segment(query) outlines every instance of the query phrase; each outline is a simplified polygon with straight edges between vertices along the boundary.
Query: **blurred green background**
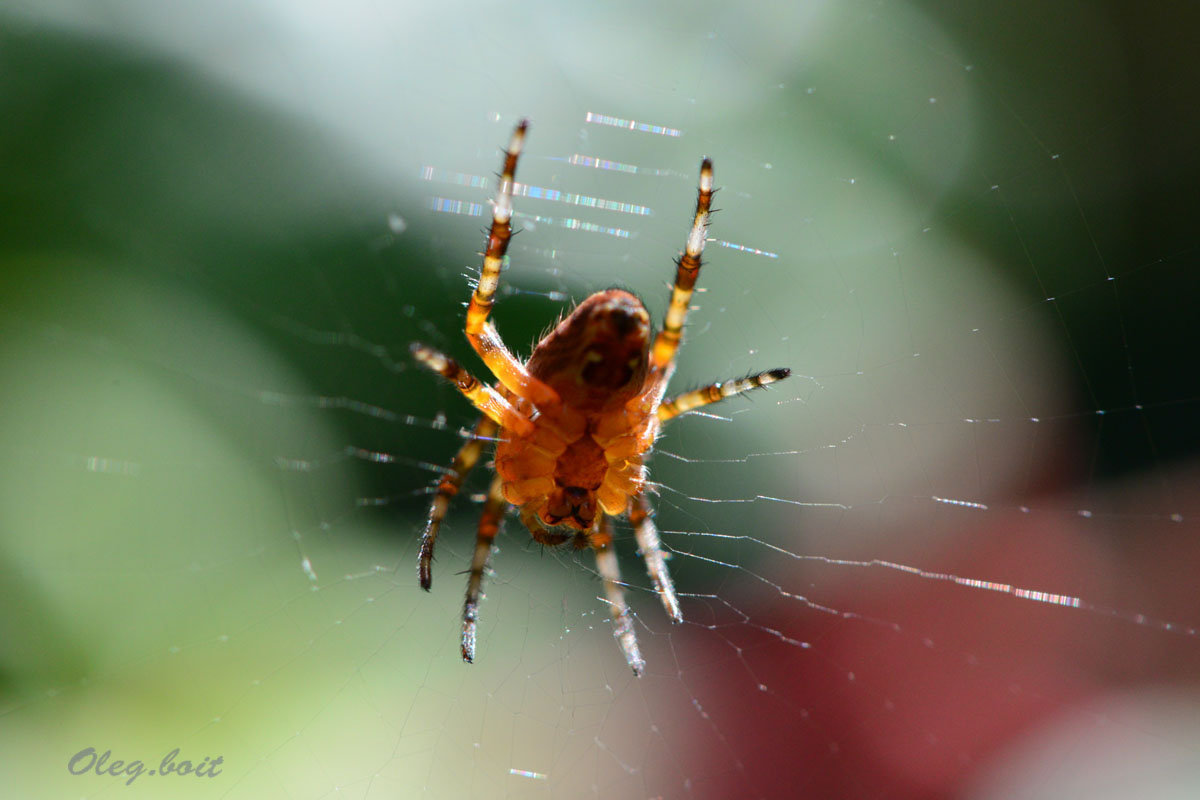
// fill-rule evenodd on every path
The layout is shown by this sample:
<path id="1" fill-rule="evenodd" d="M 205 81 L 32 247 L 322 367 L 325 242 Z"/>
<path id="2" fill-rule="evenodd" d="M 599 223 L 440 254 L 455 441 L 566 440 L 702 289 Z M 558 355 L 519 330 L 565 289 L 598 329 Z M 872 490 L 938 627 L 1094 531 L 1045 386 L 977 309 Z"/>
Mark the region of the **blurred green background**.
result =
<path id="1" fill-rule="evenodd" d="M 712 721 L 716 745 L 681 759 L 697 708 L 717 701 L 694 686 L 680 654 L 688 637 L 757 635 L 758 592 L 798 595 L 848 579 L 777 554 L 918 561 L 955 544 L 961 524 L 939 497 L 999 510 L 1035 505 L 1053 491 L 1078 491 L 1121 547 L 1137 546 L 1141 520 L 1181 514 L 1194 504 L 1194 484 L 1177 476 L 1197 455 L 1196 250 L 1196 12 L 1189 4 L 877 3 L 762 5 L 557 4 L 21 3 L 0 6 L 0 452 L 7 467 L 0 485 L 0 753 L 20 796 L 322 797 L 347 788 L 357 796 L 730 796 L 691 775 L 704 758 L 715 773 L 739 775 L 736 738 Z M 506 339 L 522 353 L 567 302 L 613 284 L 633 288 L 660 314 L 693 201 L 697 160 L 713 156 L 722 192 L 677 388 L 786 364 L 795 376 L 776 390 L 676 425 L 653 466 L 673 569 L 693 628 L 676 634 L 660 617 L 626 530 L 623 558 L 653 675 L 634 687 L 616 651 L 587 559 L 531 549 L 512 520 L 494 559 L 478 665 L 457 660 L 457 618 L 476 505 L 459 503 L 442 542 L 433 594 L 418 593 L 411 567 L 435 465 L 448 463 L 472 417 L 460 397 L 408 363 L 407 343 L 421 338 L 481 370 L 459 333 L 490 194 L 468 176 L 490 178 L 513 121 L 534 119 L 519 179 L 539 187 L 644 205 L 646 215 L 519 197 L 518 235 L 496 317 Z M 222 777 L 190 780 L 70 776 L 65 763 L 86 745 L 150 763 L 175 746 L 187 757 L 225 756 Z M 1147 479 L 1158 487 L 1127 508 L 1103 500 L 1112 481 Z M 677 128 L 673 137 L 587 121 L 591 113 Z M 638 169 L 602 170 L 570 164 L 570 155 L 607 158 Z M 1196 622 L 1186 605 L 1152 613 Z M 754 670 L 734 667 L 731 680 L 752 687 Z"/>

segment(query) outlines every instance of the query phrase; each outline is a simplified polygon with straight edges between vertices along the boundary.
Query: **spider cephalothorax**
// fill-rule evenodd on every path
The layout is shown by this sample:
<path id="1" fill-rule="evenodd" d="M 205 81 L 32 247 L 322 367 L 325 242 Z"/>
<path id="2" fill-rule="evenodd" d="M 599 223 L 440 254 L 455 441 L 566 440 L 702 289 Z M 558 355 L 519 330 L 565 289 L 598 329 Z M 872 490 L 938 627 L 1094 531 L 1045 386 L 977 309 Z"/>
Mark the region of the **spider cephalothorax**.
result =
<path id="1" fill-rule="evenodd" d="M 655 589 L 673 622 L 683 621 L 645 490 L 645 459 L 663 423 L 682 413 L 787 377 L 788 369 L 778 369 L 688 392 L 664 402 L 691 297 L 699 273 L 713 190 L 711 161 L 702 161 L 696 210 L 684 253 L 678 260 L 674 287 L 662 330 L 654 333 L 644 304 L 629 292 L 613 288 L 588 297 L 539 342 L 524 364 L 507 349 L 489 319 L 509 238 L 515 169 L 528 125 L 520 122 L 507 151 L 479 282 L 468 306 L 465 330 L 468 339 L 498 382 L 494 387 L 482 384 L 452 359 L 423 345 L 413 344 L 413 356 L 453 383 L 484 414 L 437 488 L 417 559 L 420 585 L 429 590 L 435 541 L 450 500 L 480 456 L 485 442 L 495 438 L 495 474 L 479 525 L 463 614 L 462 658 L 474 660 L 478 603 L 486 561 L 508 505 L 518 506 L 522 520 L 536 541 L 553 546 L 572 539 L 576 547 L 593 547 L 611 609 L 615 635 L 630 668 L 640 676 L 644 667 L 622 588 L 608 519 L 627 513 Z"/>

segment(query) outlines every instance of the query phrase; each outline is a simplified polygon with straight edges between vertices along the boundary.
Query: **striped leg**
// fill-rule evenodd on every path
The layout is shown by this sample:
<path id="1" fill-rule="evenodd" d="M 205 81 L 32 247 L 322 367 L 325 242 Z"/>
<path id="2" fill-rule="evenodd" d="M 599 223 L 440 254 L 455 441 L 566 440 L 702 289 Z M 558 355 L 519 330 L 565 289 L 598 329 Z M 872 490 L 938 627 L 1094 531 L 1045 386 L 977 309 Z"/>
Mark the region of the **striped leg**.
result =
<path id="1" fill-rule="evenodd" d="M 463 623 L 461 645 L 461 654 L 464 661 L 470 663 L 474 661 L 476 646 L 478 609 L 483 577 L 495 538 L 500 530 L 508 504 L 500 491 L 502 480 L 497 476 L 492 483 L 479 523 L 475 547 L 471 564 L 463 611 Z"/>
<path id="2" fill-rule="evenodd" d="M 532 422 L 517 410 L 499 392 L 475 378 L 452 358 L 420 343 L 412 343 L 409 350 L 417 360 L 453 384 L 484 414 L 502 427 L 522 436 L 532 433 L 534 429 Z"/>
<path id="3" fill-rule="evenodd" d="M 443 520 L 446 515 L 451 499 L 457 494 L 464 480 L 476 463 L 488 439 L 495 435 L 498 425 L 485 415 L 476 425 L 470 438 L 457 453 L 448 472 L 439 481 L 422 538 L 418 558 L 418 574 L 420 586 L 428 592 L 431 588 L 431 568 L 436 540 Z"/>
<path id="4" fill-rule="evenodd" d="M 657 415 L 660 422 L 664 422 L 689 411 L 718 402 L 724 399 L 782 380 L 790 375 L 790 368 L 778 368 L 737 380 L 715 383 L 677 396 L 663 403 L 658 407 Z"/>
<path id="5" fill-rule="evenodd" d="M 653 511 L 643 490 L 632 500 L 629 518 L 635 530 L 635 536 L 640 550 L 645 561 L 648 573 L 666 611 L 673 622 L 679 623 L 683 621 L 673 583 L 666 564 L 667 555 L 663 551 L 657 529 L 652 519 Z"/>
<path id="6" fill-rule="evenodd" d="M 633 626 L 632 614 L 625 601 L 616 554 L 612 542 L 612 538 L 608 515 L 601 513 L 598 524 L 598 530 L 590 536 L 591 545 L 595 551 L 598 570 L 603 581 L 606 596 L 613 622 L 614 635 L 627 663 L 635 674 L 640 677 L 643 673 L 645 664 L 640 652 Z"/>
<path id="7" fill-rule="evenodd" d="M 530 374 L 523 364 L 507 349 L 494 326 L 488 319 L 494 303 L 504 258 L 511 235 L 512 199 L 516 167 L 528 125 L 527 120 L 521 120 L 515 129 L 507 151 L 499 186 L 493 205 L 493 216 L 479 281 L 471 297 L 467 312 L 465 330 L 467 338 L 490 370 L 504 387 L 514 394 L 529 400 L 541 408 L 556 406 L 560 400 L 556 392 L 542 381 Z"/>
<path id="8" fill-rule="evenodd" d="M 665 317 L 663 329 L 656 337 L 652 351 L 652 364 L 661 370 L 673 362 L 681 340 L 681 334 L 701 265 L 701 255 L 705 245 L 713 187 L 712 162 L 705 157 L 701 165 L 697 203 L 693 225 L 687 239 L 685 251 L 678 261 L 675 281 L 669 307 Z"/>

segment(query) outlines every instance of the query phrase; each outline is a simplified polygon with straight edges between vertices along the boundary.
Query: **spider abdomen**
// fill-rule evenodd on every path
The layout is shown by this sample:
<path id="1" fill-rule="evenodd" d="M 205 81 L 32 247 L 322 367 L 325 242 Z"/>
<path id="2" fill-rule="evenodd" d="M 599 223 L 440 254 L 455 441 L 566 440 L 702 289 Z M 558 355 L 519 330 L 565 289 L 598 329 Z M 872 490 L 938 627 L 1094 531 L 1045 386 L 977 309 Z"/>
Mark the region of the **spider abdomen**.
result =
<path id="1" fill-rule="evenodd" d="M 612 289 L 590 295 L 537 344 L 527 364 L 529 372 L 555 390 L 565 407 L 591 415 L 618 409 L 643 389 L 648 371 L 649 344 L 652 333 L 649 316 L 640 300 L 634 295 L 623 290 Z"/>

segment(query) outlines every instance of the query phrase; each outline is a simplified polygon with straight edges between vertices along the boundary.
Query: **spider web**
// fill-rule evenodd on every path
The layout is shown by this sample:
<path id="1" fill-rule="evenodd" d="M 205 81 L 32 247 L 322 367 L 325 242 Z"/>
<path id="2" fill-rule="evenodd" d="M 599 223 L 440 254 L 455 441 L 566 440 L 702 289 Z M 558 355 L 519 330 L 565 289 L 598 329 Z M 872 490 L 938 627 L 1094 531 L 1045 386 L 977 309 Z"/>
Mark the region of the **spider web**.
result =
<path id="1" fill-rule="evenodd" d="M 2 416 L 0 753 L 20 796 L 373 797 L 1191 797 L 1199 787 L 1196 682 L 1200 653 L 1196 553 L 1195 190 L 1192 13 L 1108 5 L 807 3 L 777 12 L 711 4 L 680 13 L 645 3 L 609 7 L 244 4 L 175 10 L 40 2 L 0 14 L 4 110 Z M 615 645 L 594 566 L 584 554 L 538 549 L 510 518 L 487 576 L 476 665 L 458 660 L 459 609 L 486 475 L 476 474 L 446 520 L 430 594 L 417 590 L 414 559 L 431 487 L 474 419 L 465 401 L 406 358 L 416 338 L 453 354 L 483 377 L 460 332 L 502 144 L 520 115 L 534 120 L 518 176 L 517 227 L 495 319 L 520 353 L 573 301 L 614 284 L 635 290 L 660 317 L 693 206 L 698 159 L 711 155 L 721 191 L 674 390 L 787 365 L 789 381 L 673 421 L 650 462 L 659 522 L 686 622 L 669 624 L 623 524 L 616 534 L 648 674 L 634 679 Z M 85 748 L 155 770 L 175 747 L 174 763 L 221 757 L 218 775 L 98 774 Z"/>

